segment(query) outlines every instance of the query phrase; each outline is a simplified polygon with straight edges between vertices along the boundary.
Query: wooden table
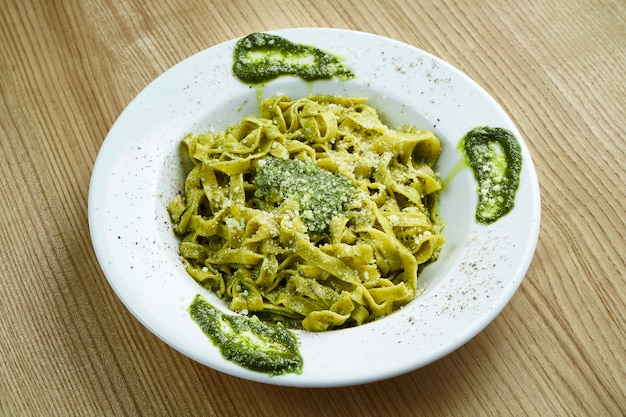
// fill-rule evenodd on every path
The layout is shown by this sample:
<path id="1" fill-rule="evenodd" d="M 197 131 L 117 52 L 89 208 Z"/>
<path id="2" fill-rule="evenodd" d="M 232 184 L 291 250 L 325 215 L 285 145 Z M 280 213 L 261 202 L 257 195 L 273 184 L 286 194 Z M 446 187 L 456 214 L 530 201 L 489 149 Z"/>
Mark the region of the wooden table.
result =
<path id="1" fill-rule="evenodd" d="M 413 1 L 388 0 L 352 2 L 331 0 L 276 2 L 269 1 L 131 0 L 40 1 L 0 0 L 0 150 L 2 230 L 0 269 L 0 415 L 7 416 L 404 416 L 498 416 L 517 415 L 626 416 L 626 222 L 626 160 L 624 122 L 626 115 L 626 4 L 623 0 Z M 146 330 L 123 306 L 107 282 L 96 260 L 88 229 L 87 198 L 91 169 L 110 126 L 135 95 L 159 74 L 190 55 L 220 42 L 254 32 L 304 25 L 355 29 L 394 38 L 435 54 L 464 71 L 497 98 L 522 131 L 536 163 L 542 194 L 542 225 L 536 254 L 521 288 L 494 322 L 462 348 L 433 364 L 400 377 L 366 385 L 331 389 L 301 389 L 262 385 L 215 372 L 179 354 Z"/>

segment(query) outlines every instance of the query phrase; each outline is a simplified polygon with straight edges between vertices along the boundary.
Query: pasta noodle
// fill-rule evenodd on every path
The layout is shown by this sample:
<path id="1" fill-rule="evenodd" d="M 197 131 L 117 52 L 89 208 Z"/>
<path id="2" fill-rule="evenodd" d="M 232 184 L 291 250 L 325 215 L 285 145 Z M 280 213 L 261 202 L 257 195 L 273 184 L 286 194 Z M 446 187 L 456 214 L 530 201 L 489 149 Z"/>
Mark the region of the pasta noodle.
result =
<path id="1" fill-rule="evenodd" d="M 186 271 L 201 285 L 211 289 L 228 302 L 231 310 L 310 331 L 322 331 L 363 324 L 389 314 L 418 295 L 418 275 L 425 265 L 435 260 L 445 240 L 441 233 L 443 226 L 438 214 L 439 179 L 433 170 L 440 153 L 440 141 L 432 132 L 407 127 L 397 130 L 387 127 L 363 98 L 316 96 L 293 100 L 285 96 L 275 96 L 262 101 L 260 117 L 247 117 L 220 133 L 188 134 L 182 140 L 194 165 L 186 178 L 184 190 L 167 206 L 175 224 L 175 232 L 182 237 L 179 249 Z M 348 184 L 339 207 L 314 228 L 308 223 L 306 202 L 318 196 L 331 196 L 331 186 L 315 185 L 315 192 L 299 200 L 281 192 L 270 202 L 262 200 L 260 172 L 274 160 L 302 161 L 302 167 L 294 165 L 291 169 L 322 169 L 339 185 Z M 296 191 L 306 187 L 307 178 Z"/>

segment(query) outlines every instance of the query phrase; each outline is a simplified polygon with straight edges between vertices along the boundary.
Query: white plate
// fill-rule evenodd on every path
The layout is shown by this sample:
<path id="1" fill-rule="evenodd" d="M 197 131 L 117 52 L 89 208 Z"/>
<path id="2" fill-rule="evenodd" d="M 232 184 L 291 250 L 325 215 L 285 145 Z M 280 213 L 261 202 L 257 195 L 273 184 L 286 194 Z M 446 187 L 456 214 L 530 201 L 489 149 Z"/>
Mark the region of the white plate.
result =
<path id="1" fill-rule="evenodd" d="M 378 321 L 350 329 L 320 333 L 298 332 L 304 362 L 303 373 L 271 377 L 265 374 L 249 371 L 224 359 L 185 311 L 198 292 L 219 306 L 223 305 L 211 293 L 201 289 L 185 272 L 177 253 L 178 242 L 165 207 L 181 188 L 186 171 L 181 161 L 180 140 L 185 133 L 222 129 L 249 114 L 258 114 L 256 89 L 237 81 L 231 73 L 234 40 L 209 48 L 179 63 L 152 82 L 126 108 L 111 129 L 96 159 L 89 191 L 89 224 L 96 255 L 110 284 L 128 309 L 154 334 L 181 353 L 216 370 L 247 379 L 278 385 L 317 387 L 351 385 L 385 379 L 422 367 L 457 349 L 487 326 L 509 301 L 525 276 L 536 246 L 540 221 L 540 200 L 538 182 L 528 149 L 513 122 L 489 94 L 464 74 L 438 58 L 409 45 L 375 35 L 345 30 L 306 28 L 271 32 L 298 43 L 309 44 L 345 58 L 344 63 L 353 69 L 357 77 L 346 82 L 335 80 L 308 84 L 295 77 L 282 77 L 263 87 L 263 97 L 283 92 L 295 99 L 312 93 L 365 96 L 391 126 L 406 124 L 433 130 L 444 143 L 439 169 L 443 178 L 460 158 L 455 146 L 467 131 L 482 124 L 510 129 L 519 140 L 523 151 L 522 175 L 514 210 L 488 227 L 475 223 L 476 183 L 469 168 L 459 173 L 441 195 L 441 216 L 448 222 L 444 232 L 447 239 L 438 261 L 425 269 L 419 280 L 426 292 L 398 312 Z"/>

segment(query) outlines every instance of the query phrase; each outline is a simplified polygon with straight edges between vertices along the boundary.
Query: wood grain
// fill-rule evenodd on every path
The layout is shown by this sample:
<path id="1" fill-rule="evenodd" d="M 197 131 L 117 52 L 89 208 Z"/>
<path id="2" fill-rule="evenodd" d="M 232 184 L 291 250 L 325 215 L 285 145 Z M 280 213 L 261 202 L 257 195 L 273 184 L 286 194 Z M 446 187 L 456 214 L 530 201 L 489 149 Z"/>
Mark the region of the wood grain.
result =
<path id="1" fill-rule="evenodd" d="M 39 1 L 0 0 L 0 201 L 2 233 L 0 237 L 0 415 L 7 416 L 192 416 L 400 416 L 526 416 L 531 415 L 626 416 L 626 219 L 626 151 L 623 122 L 626 111 L 626 4 L 622 0 L 484 1 L 475 0 L 420 2 L 393 0 L 349 2 L 331 0 L 279 2 L 258 1 Z M 412 44 L 447 60 L 484 86 L 513 117 L 531 150 L 538 173 L 542 195 L 542 226 L 536 254 L 521 288 L 499 317 L 472 341 L 450 355 L 422 369 L 379 383 L 335 389 L 298 389 L 262 385 L 221 374 L 196 363 L 172 350 L 139 324 L 116 297 L 100 269 L 91 245 L 87 219 L 87 197 L 91 170 L 98 151 L 112 123 L 135 95 L 164 70 L 194 53 L 221 42 L 255 31 L 302 26 L 337 27 L 371 32 Z"/>

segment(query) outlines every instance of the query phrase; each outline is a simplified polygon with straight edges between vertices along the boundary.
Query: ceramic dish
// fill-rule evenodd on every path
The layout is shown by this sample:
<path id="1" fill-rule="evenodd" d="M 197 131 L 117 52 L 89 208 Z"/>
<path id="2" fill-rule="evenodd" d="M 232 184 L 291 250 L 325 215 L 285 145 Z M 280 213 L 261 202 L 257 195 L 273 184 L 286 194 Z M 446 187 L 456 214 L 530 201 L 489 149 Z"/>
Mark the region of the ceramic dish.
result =
<path id="1" fill-rule="evenodd" d="M 455 147 L 466 132 L 479 125 L 505 127 L 515 134 L 523 149 L 523 167 L 514 210 L 488 227 L 474 221 L 477 185 L 469 168 L 459 172 L 441 194 L 441 215 L 447 223 L 444 232 L 447 239 L 438 261 L 426 267 L 419 281 L 425 293 L 389 317 L 358 327 L 321 333 L 297 332 L 304 364 L 302 373 L 271 377 L 262 373 L 249 371 L 223 359 L 218 350 L 190 318 L 186 309 L 198 292 L 226 310 L 215 296 L 199 287 L 184 271 L 177 250 L 178 242 L 165 206 L 180 191 L 186 173 L 179 144 L 184 133 L 223 129 L 246 116 L 258 114 L 257 90 L 238 81 L 232 74 L 234 40 L 204 50 L 168 70 L 145 88 L 125 109 L 111 129 L 96 159 L 89 190 L 89 224 L 96 255 L 112 288 L 135 317 L 163 341 L 185 355 L 216 370 L 250 380 L 279 385 L 310 387 L 353 385 L 392 377 L 422 367 L 454 351 L 484 329 L 508 303 L 526 274 L 536 246 L 540 220 L 539 187 L 530 154 L 518 129 L 496 101 L 482 88 L 453 66 L 415 47 L 375 35 L 345 30 L 308 28 L 272 31 L 290 41 L 314 46 L 344 58 L 344 64 L 352 68 L 357 77 L 348 81 L 320 81 L 308 84 L 295 77 L 281 77 L 262 87 L 262 97 L 283 93 L 297 99 L 310 93 L 365 96 L 391 127 L 406 124 L 432 130 L 442 139 L 443 149 L 438 168 L 443 178 L 461 158 Z"/>

